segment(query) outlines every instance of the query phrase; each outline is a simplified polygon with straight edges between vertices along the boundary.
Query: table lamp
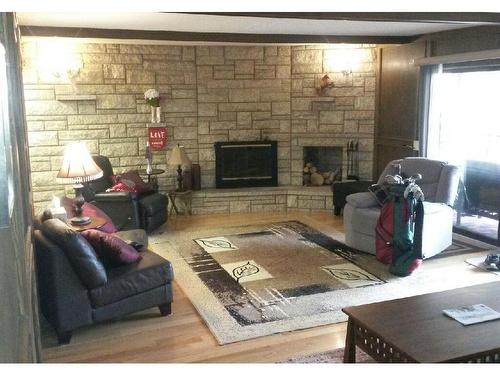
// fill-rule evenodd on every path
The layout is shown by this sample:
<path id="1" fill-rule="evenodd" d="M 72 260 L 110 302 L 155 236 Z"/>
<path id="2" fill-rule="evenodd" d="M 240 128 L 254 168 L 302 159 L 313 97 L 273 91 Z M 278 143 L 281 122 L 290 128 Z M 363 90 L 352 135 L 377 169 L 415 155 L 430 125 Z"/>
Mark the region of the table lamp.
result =
<path id="1" fill-rule="evenodd" d="M 177 165 L 177 174 L 178 187 L 176 191 L 183 191 L 182 165 L 191 165 L 191 161 L 187 155 L 184 146 L 180 146 L 178 143 L 172 150 L 171 155 L 168 162 L 169 165 Z"/>
<path id="2" fill-rule="evenodd" d="M 103 176 L 103 171 L 96 165 L 84 143 L 71 143 L 66 146 L 62 166 L 56 177 L 56 181 L 62 183 L 72 183 L 75 190 L 75 214 L 77 215 L 70 220 L 73 225 L 84 225 L 91 222 L 91 218 L 82 216 L 82 207 L 85 202 L 81 189 L 83 188 L 82 183 L 94 180 Z"/>

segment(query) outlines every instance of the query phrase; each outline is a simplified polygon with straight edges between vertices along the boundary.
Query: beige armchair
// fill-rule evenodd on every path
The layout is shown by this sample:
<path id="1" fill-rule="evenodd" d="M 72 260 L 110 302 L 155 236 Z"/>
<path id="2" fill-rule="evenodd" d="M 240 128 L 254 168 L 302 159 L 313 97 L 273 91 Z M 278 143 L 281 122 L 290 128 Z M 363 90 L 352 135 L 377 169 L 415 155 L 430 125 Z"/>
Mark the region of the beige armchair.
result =
<path id="1" fill-rule="evenodd" d="M 435 255 L 450 246 L 452 242 L 453 212 L 452 206 L 456 198 L 460 176 L 459 168 L 446 162 L 419 157 L 411 157 L 393 161 L 388 164 L 379 178 L 378 183 L 382 182 L 386 175 L 393 175 L 398 173 L 397 165 L 401 165 L 401 173 L 410 176 L 418 173 L 422 175 L 422 179 L 417 182 L 425 194 L 424 209 L 424 218 L 422 238 L 422 253 L 424 259 Z M 344 208 L 344 223 L 346 244 L 354 248 L 375 255 L 375 229 L 380 212 L 380 207 L 371 192 L 364 192 L 349 195 L 346 199 L 346 204 Z"/>

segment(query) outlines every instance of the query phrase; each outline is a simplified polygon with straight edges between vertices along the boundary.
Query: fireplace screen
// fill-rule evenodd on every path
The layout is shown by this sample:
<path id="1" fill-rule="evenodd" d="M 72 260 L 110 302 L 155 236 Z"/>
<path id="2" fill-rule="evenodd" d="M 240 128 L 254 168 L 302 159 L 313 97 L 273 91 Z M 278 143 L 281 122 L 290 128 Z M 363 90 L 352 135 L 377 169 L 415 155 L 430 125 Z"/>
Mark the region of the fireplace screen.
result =
<path id="1" fill-rule="evenodd" d="M 255 142 L 218 142 L 215 144 L 216 158 L 216 188 L 242 187 L 277 186 L 277 142 L 273 141 L 257 141 Z"/>

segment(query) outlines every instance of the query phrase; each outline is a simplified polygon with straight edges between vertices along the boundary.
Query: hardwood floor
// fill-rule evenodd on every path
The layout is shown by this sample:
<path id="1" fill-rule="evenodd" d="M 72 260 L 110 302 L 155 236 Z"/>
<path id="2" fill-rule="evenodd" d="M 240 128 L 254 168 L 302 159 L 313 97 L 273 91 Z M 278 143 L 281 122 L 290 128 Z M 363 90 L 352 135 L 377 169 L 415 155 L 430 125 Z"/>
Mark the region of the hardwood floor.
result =
<path id="1" fill-rule="evenodd" d="M 244 363 L 255 362 L 272 363 L 296 356 L 300 356 L 339 348 L 344 346 L 346 330 L 346 323 L 334 324 L 291 332 L 281 333 L 226 345 L 219 345 L 193 306 L 178 285 L 174 281 L 174 302 L 172 306 L 173 314 L 166 317 L 161 316 L 158 309 L 152 309 L 131 315 L 119 321 L 104 323 L 76 330 L 69 345 L 57 346 L 54 335 L 50 328 L 45 328 L 43 356 L 44 362 L 149 362 L 182 363 L 207 362 L 214 363 Z M 249 214 L 184 216 L 170 218 L 166 229 L 171 232 L 204 228 L 230 226 L 268 221 L 289 220 L 299 220 L 326 233 L 338 231 L 343 231 L 342 217 L 336 217 L 329 213 L 263 213 Z"/>

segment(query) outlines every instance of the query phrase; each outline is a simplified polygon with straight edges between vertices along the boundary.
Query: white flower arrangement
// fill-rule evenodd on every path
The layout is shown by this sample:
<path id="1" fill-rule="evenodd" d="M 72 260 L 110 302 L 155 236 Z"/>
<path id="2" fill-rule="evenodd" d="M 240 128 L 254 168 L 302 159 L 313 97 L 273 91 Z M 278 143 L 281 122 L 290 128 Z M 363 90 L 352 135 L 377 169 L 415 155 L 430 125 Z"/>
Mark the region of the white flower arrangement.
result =
<path id="1" fill-rule="evenodd" d="M 146 101 L 150 106 L 155 107 L 159 107 L 160 105 L 159 100 L 160 102 L 159 93 L 156 89 L 149 89 L 144 93 L 144 97 Z"/>

